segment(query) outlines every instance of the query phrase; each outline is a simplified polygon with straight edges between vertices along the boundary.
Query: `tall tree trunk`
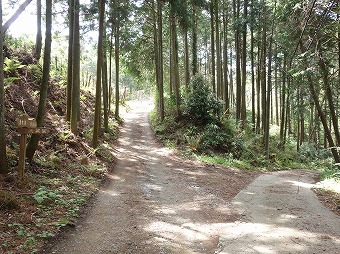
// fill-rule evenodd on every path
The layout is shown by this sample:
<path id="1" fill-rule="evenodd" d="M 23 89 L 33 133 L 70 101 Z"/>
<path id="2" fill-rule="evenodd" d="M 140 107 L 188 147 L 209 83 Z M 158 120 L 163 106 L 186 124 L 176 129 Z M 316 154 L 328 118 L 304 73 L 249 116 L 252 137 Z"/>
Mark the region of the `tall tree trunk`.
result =
<path id="1" fill-rule="evenodd" d="M 189 62 L 189 48 L 188 37 L 188 33 L 187 28 L 185 28 L 184 35 L 184 39 L 185 57 L 184 61 L 185 73 L 185 89 L 188 90 L 189 85 L 190 81 L 190 77 Z"/>
<path id="2" fill-rule="evenodd" d="M 78 125 L 80 109 L 80 42 L 79 19 L 79 15 L 80 7 L 79 0 L 75 0 L 74 5 L 74 21 L 73 25 L 74 30 L 73 31 L 73 43 L 72 48 L 73 46 L 72 54 L 73 61 L 72 74 L 72 94 L 71 109 L 71 113 L 70 124 L 72 133 L 77 134 L 78 130 Z"/>
<path id="3" fill-rule="evenodd" d="M 216 59 L 215 58 L 215 38 L 214 13 L 214 2 L 216 1 L 211 1 L 210 6 L 210 16 L 211 34 L 211 83 L 212 89 L 214 94 L 216 94 L 216 90 L 215 73 L 216 68 L 215 63 Z"/>
<path id="4" fill-rule="evenodd" d="M 111 111 L 112 93 L 113 93 L 112 82 L 112 59 L 113 45 L 114 27 L 111 23 L 110 45 L 109 58 L 109 109 L 108 109 L 110 113 Z"/>
<path id="5" fill-rule="evenodd" d="M 317 48 L 319 57 L 319 61 L 318 62 L 320 69 L 323 81 L 323 84 L 327 99 L 330 112 L 331 122 L 332 120 L 334 132 L 336 140 L 336 145 L 340 147 L 340 135 L 339 131 L 338 118 L 336 114 L 336 111 L 333 99 L 333 94 L 330 83 L 329 78 L 329 73 L 328 68 L 325 63 L 324 57 L 322 53 L 320 42 L 321 43 L 319 40 Z"/>
<path id="6" fill-rule="evenodd" d="M 286 78 L 287 62 L 287 58 L 285 54 L 284 57 L 284 64 L 282 74 L 282 78 L 281 97 L 281 108 L 280 133 L 280 141 L 283 146 L 284 144 L 284 132 L 285 122 L 285 118 L 286 110 L 285 112 L 286 106 L 286 96 L 287 92 L 286 85 Z"/>
<path id="7" fill-rule="evenodd" d="M 247 70 L 246 72 L 247 62 L 247 23 L 246 25 L 247 16 L 248 0 L 244 0 L 244 5 L 243 22 L 242 41 L 242 77 L 241 96 L 241 113 L 240 118 L 242 122 L 246 121 L 246 76 Z"/>
<path id="8" fill-rule="evenodd" d="M 271 101 L 272 81 L 272 54 L 273 48 L 272 43 L 273 45 L 274 30 L 275 22 L 276 4 L 276 0 L 275 1 L 274 14 L 272 23 L 270 39 L 269 43 L 268 58 L 268 77 L 267 90 L 266 113 L 265 118 L 264 139 L 266 159 L 269 160 L 270 156 L 269 138 L 270 122 Z"/>
<path id="9" fill-rule="evenodd" d="M 229 74 L 228 65 L 228 11 L 227 7 L 224 8 L 223 23 L 223 30 L 224 36 L 223 49 L 224 73 L 224 98 L 225 106 L 224 110 L 229 112 L 230 108 L 229 91 L 229 81 L 228 72 Z"/>
<path id="10" fill-rule="evenodd" d="M 256 133 L 261 133 L 261 108 L 262 104 L 261 91 L 262 93 L 261 87 L 262 67 L 262 63 L 263 59 L 262 56 L 263 48 L 261 44 L 261 37 L 260 28 L 257 34 L 257 60 L 257 68 L 256 73 L 257 71 L 256 86 L 256 98 L 257 104 L 256 109 L 257 107 L 256 114 Z"/>
<path id="11" fill-rule="evenodd" d="M 271 99 L 266 96 L 267 82 L 267 77 L 266 72 L 267 74 L 266 68 L 267 48 L 266 49 L 267 43 L 267 30 L 266 26 L 263 27 L 262 36 L 262 47 L 261 54 L 262 52 L 261 69 L 261 91 L 262 98 L 261 102 L 262 106 L 262 128 L 264 132 L 265 130 L 266 123 L 267 109 L 267 100 Z M 266 22 L 266 14 L 264 14 L 264 21 L 264 25 Z M 264 10 L 264 13 L 266 13 L 266 10 Z"/>
<path id="12" fill-rule="evenodd" d="M 171 21 L 170 25 L 171 29 L 171 40 L 172 46 L 171 46 L 173 53 L 172 51 L 173 73 L 173 78 L 176 101 L 176 114 L 178 118 L 180 115 L 180 84 L 179 73 L 178 52 L 178 44 L 177 40 L 176 23 L 174 7 L 175 6 L 171 5 Z"/>
<path id="13" fill-rule="evenodd" d="M 160 0 L 157 0 L 157 14 L 155 10 L 154 2 L 152 2 L 153 19 L 154 39 L 155 64 L 156 72 L 157 94 L 157 107 L 160 118 L 163 121 L 165 113 L 164 110 L 164 99 L 163 76 L 163 55 L 162 28 L 162 4 Z"/>
<path id="14" fill-rule="evenodd" d="M 115 72 L 116 70 L 115 76 L 116 91 L 115 98 L 115 118 L 118 119 L 119 117 L 119 105 L 120 101 L 119 99 L 120 95 L 119 88 L 119 63 L 120 45 L 120 27 L 119 20 L 118 22 L 119 17 L 117 17 L 117 22 L 115 29 Z"/>
<path id="15" fill-rule="evenodd" d="M 51 35 L 52 27 L 52 0 L 46 0 L 46 21 L 45 44 L 44 54 L 43 69 L 43 73 L 41 86 L 40 91 L 40 96 L 37 115 L 36 119 L 38 127 L 42 127 L 44 123 L 46 107 L 47 95 L 50 73 L 51 52 L 52 34 Z M 27 146 L 26 155 L 29 161 L 32 161 L 35 152 L 38 146 L 38 143 L 40 138 L 40 134 L 32 134 L 31 138 Z"/>
<path id="16" fill-rule="evenodd" d="M 335 146 L 335 144 L 333 140 L 332 134 L 328 125 L 326 116 L 320 104 L 318 94 L 314 86 L 314 82 L 310 74 L 308 73 L 307 72 L 307 77 L 309 89 L 310 92 L 320 119 L 322 123 L 324 130 L 326 138 L 331 149 L 332 154 L 334 159 L 336 163 L 340 163 L 340 157 L 338 152 Z M 302 52 L 306 52 L 306 50 L 301 41 L 300 42 L 300 47 Z M 307 69 L 308 65 L 307 61 L 308 60 L 304 59 L 304 63 L 305 67 L 303 68 Z"/>
<path id="17" fill-rule="evenodd" d="M 66 105 L 66 120 L 70 122 L 71 116 L 72 95 L 73 72 L 72 74 L 73 64 L 73 43 L 74 23 L 74 6 L 75 0 L 69 0 L 69 13 L 68 11 L 69 17 L 69 30 L 68 51 L 68 57 L 67 78 L 67 85 L 66 100 L 67 98 Z"/>
<path id="18" fill-rule="evenodd" d="M 242 91 L 241 70 L 241 61 L 240 56 L 241 58 L 240 37 L 239 25 L 237 23 L 237 19 L 239 18 L 240 8 L 240 0 L 233 0 L 233 2 L 234 22 L 236 26 L 235 31 L 235 41 L 236 67 L 236 74 L 235 72 L 236 78 L 236 119 L 237 121 L 241 120 L 242 96 Z"/>
<path id="19" fill-rule="evenodd" d="M 109 116 L 109 94 L 108 81 L 107 62 L 107 56 L 106 51 L 107 53 L 106 38 L 106 25 L 104 25 L 104 33 L 103 38 L 104 42 L 103 49 L 103 57 L 102 76 L 102 84 L 103 94 L 102 92 L 103 97 L 104 125 L 104 131 L 107 132 L 108 132 L 109 128 L 108 124 Z"/>
<path id="20" fill-rule="evenodd" d="M 251 91 L 252 91 L 251 95 L 252 119 L 252 123 L 253 129 L 255 132 L 256 128 L 256 109 L 255 98 L 256 94 L 255 89 L 255 74 L 254 67 L 255 69 L 254 63 L 255 65 L 254 58 L 254 21 L 252 21 L 250 28 L 251 35 L 250 40 L 251 40 L 250 44 L 251 50 L 250 48 L 251 66 L 251 82 L 252 86 Z M 254 0 L 252 0 L 251 3 L 251 19 L 254 20 Z"/>
<path id="21" fill-rule="evenodd" d="M 219 22 L 220 24 L 219 17 L 219 9 L 218 0 L 215 0 L 215 21 L 216 41 L 216 82 L 217 94 L 217 98 L 221 99 L 223 98 L 222 89 L 222 81 L 221 64 L 222 60 L 221 53 L 220 31 L 220 27 Z"/>
<path id="22" fill-rule="evenodd" d="M 98 39 L 97 60 L 96 84 L 95 107 L 94 123 L 93 132 L 93 136 L 92 145 L 95 149 L 98 145 L 98 140 L 100 129 L 101 106 L 101 87 L 102 83 L 101 81 L 103 57 L 103 45 L 104 27 L 105 5 L 105 0 L 99 0 L 99 32 Z"/>
<path id="23" fill-rule="evenodd" d="M 197 20 L 196 7 L 193 3 L 192 5 L 193 13 L 193 17 L 192 34 L 192 75 L 195 75 L 198 71 L 197 51 Z"/>
<path id="24" fill-rule="evenodd" d="M 165 116 L 164 99 L 164 92 L 163 71 L 163 25 L 162 6 L 162 2 L 161 0 L 157 0 L 158 12 L 158 51 L 159 57 L 158 55 L 159 61 L 159 101 L 160 117 L 163 122 Z"/>
<path id="25" fill-rule="evenodd" d="M 4 85 L 4 74 L 3 69 L 0 69 L 0 174 L 4 174 L 8 172 L 7 161 L 6 147 L 5 134 L 5 109 L 4 100 L 5 96 Z M 4 58 L 3 51 L 1 51 L 0 54 L 0 66 L 3 66 L 4 62 Z M 0 0 L 0 24 L 2 24 L 2 14 L 3 16 L 2 7 L 2 0 Z M 2 50 L 3 46 L 3 36 L 1 36 L 0 41 L 0 47 Z M 2 33 L 2 26 L 0 32 L 1 35 Z"/>
<path id="26" fill-rule="evenodd" d="M 37 0 L 37 30 L 35 46 L 34 57 L 38 62 L 41 56 L 42 44 L 42 39 L 41 22 L 41 11 L 42 7 L 41 4 L 41 0 Z"/>

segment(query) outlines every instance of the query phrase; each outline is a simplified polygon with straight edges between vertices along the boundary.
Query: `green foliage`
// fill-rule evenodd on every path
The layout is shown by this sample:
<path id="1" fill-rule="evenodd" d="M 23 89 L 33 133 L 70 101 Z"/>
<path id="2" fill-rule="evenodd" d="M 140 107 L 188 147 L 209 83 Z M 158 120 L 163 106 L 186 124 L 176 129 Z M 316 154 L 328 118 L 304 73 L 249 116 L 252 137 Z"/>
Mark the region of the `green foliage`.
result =
<path id="1" fill-rule="evenodd" d="M 57 199 L 63 197 L 55 192 L 48 189 L 44 186 L 42 186 L 36 191 L 34 195 L 34 199 L 36 200 L 38 204 L 42 204 L 42 203 L 47 201 L 51 201 L 55 202 Z"/>
<path id="2" fill-rule="evenodd" d="M 186 140 L 189 146 L 192 151 L 198 151 L 200 148 L 202 141 L 203 135 L 201 134 L 197 134 L 199 135 L 195 135 L 191 136 L 185 135 Z"/>
<path id="3" fill-rule="evenodd" d="M 19 61 L 17 57 L 14 57 L 10 59 L 6 57 L 4 60 L 4 69 L 3 67 L 4 72 L 8 74 L 9 75 L 15 75 L 19 69 L 20 69 L 26 66 L 24 65 Z"/>
<path id="4" fill-rule="evenodd" d="M 220 116 L 222 112 L 222 103 L 215 98 L 209 87 L 206 82 L 202 76 L 195 76 L 191 83 L 191 90 L 184 99 L 184 108 L 183 112 L 185 116 L 189 118 L 191 121 L 204 124 L 211 122 L 216 122 Z"/>
<path id="5" fill-rule="evenodd" d="M 215 150 L 217 149 L 221 149 L 225 142 L 227 142 L 228 138 L 228 136 L 226 132 L 224 132 L 222 128 L 217 125 L 213 123 L 209 123 L 211 124 L 207 124 L 204 129 L 203 144 L 203 149 L 211 149 Z"/>
<path id="6" fill-rule="evenodd" d="M 31 73 L 32 78 L 33 76 L 34 81 L 39 82 L 41 81 L 43 73 L 42 70 L 41 66 L 38 64 L 30 64 L 28 65 L 28 69 Z"/>

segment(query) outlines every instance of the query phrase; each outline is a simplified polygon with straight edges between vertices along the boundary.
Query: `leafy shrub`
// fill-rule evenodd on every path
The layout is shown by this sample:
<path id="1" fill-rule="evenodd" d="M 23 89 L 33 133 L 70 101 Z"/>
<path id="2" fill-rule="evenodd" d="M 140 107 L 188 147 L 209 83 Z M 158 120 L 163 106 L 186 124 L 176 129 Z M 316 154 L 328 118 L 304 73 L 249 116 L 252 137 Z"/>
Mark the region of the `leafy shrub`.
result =
<path id="1" fill-rule="evenodd" d="M 16 75 L 17 71 L 22 68 L 26 66 L 24 65 L 19 61 L 17 57 L 14 57 L 10 59 L 6 57 L 4 60 L 4 67 L 3 69 L 6 74 L 7 72 L 9 76 Z"/>
<path id="2" fill-rule="evenodd" d="M 42 71 L 42 67 L 38 64 L 30 64 L 29 66 L 28 64 L 28 69 L 31 73 L 32 77 L 33 77 L 34 81 L 39 82 L 41 81 L 43 73 Z"/>
<path id="3" fill-rule="evenodd" d="M 203 140 L 203 148 L 206 149 L 214 149 L 212 150 L 220 149 L 226 141 L 227 141 L 228 137 L 222 128 L 213 123 L 212 123 L 205 125 Z"/>
<path id="4" fill-rule="evenodd" d="M 191 83 L 191 91 L 189 92 L 184 100 L 184 108 L 183 112 L 185 116 L 189 117 L 192 121 L 204 124 L 216 121 L 222 113 L 222 103 L 215 98 L 209 87 L 206 83 L 202 76 L 195 76 Z"/>

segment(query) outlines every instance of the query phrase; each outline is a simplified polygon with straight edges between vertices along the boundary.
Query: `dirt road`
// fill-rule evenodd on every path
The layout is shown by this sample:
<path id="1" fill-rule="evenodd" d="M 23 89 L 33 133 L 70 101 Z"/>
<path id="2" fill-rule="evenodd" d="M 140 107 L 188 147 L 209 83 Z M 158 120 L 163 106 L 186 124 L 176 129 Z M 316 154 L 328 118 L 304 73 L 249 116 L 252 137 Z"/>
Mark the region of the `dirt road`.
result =
<path id="1" fill-rule="evenodd" d="M 111 176 L 112 180 L 109 186 L 99 192 L 92 208 L 84 220 L 50 248 L 46 249 L 43 253 L 81 254 L 94 253 L 186 253 L 340 253 L 340 231 L 339 218 L 321 205 L 310 189 L 311 173 L 304 171 L 293 173 L 279 173 L 260 175 L 256 173 L 247 173 L 232 169 L 226 169 L 183 160 L 177 157 L 170 151 L 157 143 L 148 121 L 148 109 L 139 105 L 137 110 L 132 111 L 125 115 L 125 123 L 122 129 L 117 148 L 117 164 Z M 279 177 L 288 177 L 287 179 L 277 183 Z M 306 206 L 305 197 L 311 205 Z"/>

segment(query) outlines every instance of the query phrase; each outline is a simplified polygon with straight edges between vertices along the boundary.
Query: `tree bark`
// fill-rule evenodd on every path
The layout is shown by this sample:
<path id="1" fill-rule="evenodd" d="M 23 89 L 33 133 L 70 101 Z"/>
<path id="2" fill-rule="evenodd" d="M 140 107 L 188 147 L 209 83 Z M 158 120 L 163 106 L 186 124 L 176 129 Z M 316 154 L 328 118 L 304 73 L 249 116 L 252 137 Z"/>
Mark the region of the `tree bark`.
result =
<path id="1" fill-rule="evenodd" d="M 37 0 L 37 28 L 36 41 L 35 46 L 34 57 L 38 62 L 41 56 L 42 44 L 42 39 L 41 22 L 41 11 L 42 7 L 41 4 L 41 0 Z"/>
<path id="2" fill-rule="evenodd" d="M 244 5 L 243 10 L 244 8 L 243 21 L 242 41 L 242 76 L 241 95 L 241 113 L 240 118 L 242 122 L 246 121 L 246 78 L 247 70 L 246 72 L 247 62 L 247 23 L 246 25 L 247 16 L 248 0 L 244 0 Z"/>
<path id="3" fill-rule="evenodd" d="M 215 63 L 216 59 L 215 58 L 215 38 L 214 13 L 214 2 L 216 1 L 211 1 L 210 6 L 210 17 L 211 35 L 210 33 L 211 39 L 211 83 L 212 89 L 214 94 L 216 94 L 216 90 L 215 73 L 216 68 Z"/>
<path id="4" fill-rule="evenodd" d="M 98 146 L 98 140 L 100 129 L 101 106 L 101 89 L 102 81 L 101 83 L 102 77 L 101 78 L 102 74 L 103 52 L 103 44 L 104 26 L 105 4 L 105 0 L 99 0 L 99 27 L 98 44 L 97 57 L 96 88 L 96 92 L 95 99 L 96 97 L 95 106 L 94 125 L 93 130 L 93 134 L 92 147 L 95 148 Z"/>
<path id="5" fill-rule="evenodd" d="M 226 6 L 224 10 L 223 23 L 223 31 L 224 35 L 223 50 L 223 58 L 224 68 L 223 66 L 224 74 L 224 99 L 225 105 L 224 110 L 229 112 L 230 108 L 229 91 L 229 81 L 228 72 L 229 74 L 228 65 L 228 10 Z"/>
<path id="6" fill-rule="evenodd" d="M 336 140 L 336 145 L 340 147 L 340 135 L 339 131 L 338 118 L 336 114 L 336 110 L 333 99 L 333 93 L 330 85 L 329 76 L 329 72 L 325 62 L 324 57 L 322 53 L 320 42 L 318 42 L 317 51 L 318 49 L 319 60 L 318 62 L 320 69 L 323 81 L 323 84 L 330 112 L 331 122 L 332 120 L 334 132 Z"/>
<path id="7" fill-rule="evenodd" d="M 116 92 L 115 97 L 115 118 L 118 119 L 119 119 L 119 105 L 120 101 L 119 96 L 120 98 L 119 83 L 119 63 L 120 45 L 120 30 L 119 25 L 120 27 L 119 17 L 116 17 L 117 25 L 116 23 L 115 32 L 115 73 L 115 88 Z"/>
<path id="8" fill-rule="evenodd" d="M 5 174 L 8 172 L 7 159 L 6 149 L 5 130 L 5 109 L 4 100 L 5 96 L 4 85 L 4 74 L 3 69 L 0 69 L 0 174 Z M 1 51 L 0 54 L 0 66 L 3 66 L 4 62 L 4 58 L 3 51 Z M 2 24 L 2 0 L 0 0 L 0 24 Z M 3 46 L 3 38 L 1 35 L 0 42 L 0 47 L 2 50 Z M 1 31 L 2 33 L 2 29 L 1 27 Z"/>
<path id="9" fill-rule="evenodd" d="M 79 0 L 74 0 L 74 7 L 73 37 L 72 52 L 72 64 L 73 62 L 72 69 L 72 93 L 71 110 L 70 125 L 72 133 L 77 134 L 78 132 L 78 125 L 80 109 L 80 48 L 79 13 L 80 4 L 79 6 Z"/>
<path id="10" fill-rule="evenodd" d="M 197 51 L 197 26 L 196 7 L 193 3 L 192 5 L 193 13 L 193 17 L 192 34 L 192 75 L 195 75 L 198 71 Z"/>
<path id="11" fill-rule="evenodd" d="M 66 100 L 67 98 L 66 105 L 66 121 L 70 121 L 71 117 L 72 97 L 72 89 L 73 77 L 72 73 L 73 63 L 73 42 L 74 22 L 74 1 L 76 0 L 69 0 L 69 13 L 68 11 L 69 17 L 69 31 L 68 52 L 68 58 L 67 83 Z"/>
<path id="12" fill-rule="evenodd" d="M 220 38 L 220 27 L 219 22 L 220 24 L 219 17 L 219 9 L 218 0 L 215 0 L 215 21 L 216 41 L 216 86 L 217 98 L 221 99 L 223 98 L 222 89 L 222 80 L 221 63 L 222 61 L 220 43 L 221 45 Z"/>
<path id="13" fill-rule="evenodd" d="M 52 0 L 46 0 L 46 21 L 45 44 L 44 54 L 43 69 L 43 73 L 41 86 L 40 91 L 40 96 L 37 115 L 36 119 L 38 127 L 43 127 L 44 123 L 46 108 L 47 94 L 49 82 L 50 72 L 51 53 L 52 33 L 51 35 L 52 27 Z M 40 134 L 32 134 L 31 138 L 27 146 L 26 155 L 29 161 L 32 161 L 35 152 L 38 146 L 38 143 L 40 138 Z"/>
<path id="14" fill-rule="evenodd" d="M 108 126 L 109 114 L 109 95 L 108 82 L 107 63 L 107 56 L 106 51 L 107 53 L 106 40 L 106 26 L 104 23 L 104 28 L 103 43 L 104 41 L 103 50 L 103 55 L 102 62 L 103 60 L 102 67 L 102 87 L 103 93 L 102 91 L 103 99 L 103 107 L 104 115 L 103 113 L 104 119 L 104 131 L 107 132 L 108 132 L 109 128 Z"/>

